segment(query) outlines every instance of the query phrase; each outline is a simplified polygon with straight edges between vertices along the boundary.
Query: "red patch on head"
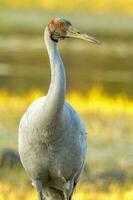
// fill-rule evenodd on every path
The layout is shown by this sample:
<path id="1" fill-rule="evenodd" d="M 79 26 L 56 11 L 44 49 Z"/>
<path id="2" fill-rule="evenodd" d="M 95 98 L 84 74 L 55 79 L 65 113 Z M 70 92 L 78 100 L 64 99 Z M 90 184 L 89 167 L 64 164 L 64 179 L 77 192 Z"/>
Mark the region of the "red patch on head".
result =
<path id="1" fill-rule="evenodd" d="M 53 19 L 49 22 L 48 26 L 48 30 L 49 28 L 50 34 L 52 32 L 50 28 L 50 26 L 51 24 L 55 26 L 56 29 L 60 29 L 65 31 L 66 29 L 67 31 L 67 26 L 65 25 L 61 26 L 63 25 L 59 22 L 60 23 L 55 22 L 55 20 Z"/>
<path id="2" fill-rule="evenodd" d="M 51 24 L 55 26 L 56 28 L 60 28 L 59 24 L 54 21 L 56 20 L 53 19 L 49 22 L 48 27 L 49 31 L 52 32 L 50 28 L 50 26 Z"/>

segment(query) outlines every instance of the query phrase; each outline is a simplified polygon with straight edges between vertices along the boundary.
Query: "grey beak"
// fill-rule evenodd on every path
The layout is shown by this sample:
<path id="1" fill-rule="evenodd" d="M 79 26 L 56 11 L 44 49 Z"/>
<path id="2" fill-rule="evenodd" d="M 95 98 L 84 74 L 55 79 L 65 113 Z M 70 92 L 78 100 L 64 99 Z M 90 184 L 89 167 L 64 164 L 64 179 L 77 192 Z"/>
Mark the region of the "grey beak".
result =
<path id="1" fill-rule="evenodd" d="M 101 44 L 99 40 L 98 40 L 94 37 L 90 35 L 82 33 L 78 30 L 74 28 L 71 26 L 70 26 L 67 32 L 67 33 L 66 37 L 75 38 L 81 39 L 87 41 L 91 43 L 100 45 Z"/>

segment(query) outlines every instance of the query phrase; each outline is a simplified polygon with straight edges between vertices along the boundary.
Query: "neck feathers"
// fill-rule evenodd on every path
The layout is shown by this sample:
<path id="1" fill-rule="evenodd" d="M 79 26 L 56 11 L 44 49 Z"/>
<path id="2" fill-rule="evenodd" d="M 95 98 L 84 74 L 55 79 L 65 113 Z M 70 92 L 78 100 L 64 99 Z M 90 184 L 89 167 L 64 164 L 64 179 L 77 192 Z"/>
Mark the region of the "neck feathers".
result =
<path id="1" fill-rule="evenodd" d="M 66 79 L 65 75 L 64 66 L 62 61 L 57 47 L 57 43 L 55 42 L 50 38 L 48 28 L 46 28 L 44 36 L 45 41 L 49 57 L 50 61 L 51 71 L 51 81 L 46 100 L 46 104 L 45 107 L 47 105 L 48 112 L 49 118 L 50 116 L 53 120 L 53 117 L 57 117 L 61 112 L 63 108 L 64 104 L 66 88 Z"/>

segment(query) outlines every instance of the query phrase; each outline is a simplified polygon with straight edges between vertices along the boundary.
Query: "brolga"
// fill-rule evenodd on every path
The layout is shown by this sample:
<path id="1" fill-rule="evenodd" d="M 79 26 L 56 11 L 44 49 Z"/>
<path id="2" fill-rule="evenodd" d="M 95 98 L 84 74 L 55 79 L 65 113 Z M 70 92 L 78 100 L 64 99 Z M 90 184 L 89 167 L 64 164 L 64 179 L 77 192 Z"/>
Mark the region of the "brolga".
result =
<path id="1" fill-rule="evenodd" d="M 85 161 L 87 148 L 86 139 L 86 131 L 82 121 L 70 104 L 65 101 L 66 85 L 66 79 L 64 66 L 57 47 L 59 41 L 66 38 L 78 38 L 96 44 L 100 43 L 93 37 L 82 33 L 74 28 L 70 22 L 63 18 L 56 18 L 51 20 L 45 30 L 44 38 L 49 57 L 51 70 L 51 81 L 47 96 L 43 96 L 32 103 L 24 114 L 20 122 L 19 129 L 19 152 L 22 163 L 26 171 L 38 193 L 38 200 L 71 200 L 74 189 L 78 181 L 83 169 Z"/>

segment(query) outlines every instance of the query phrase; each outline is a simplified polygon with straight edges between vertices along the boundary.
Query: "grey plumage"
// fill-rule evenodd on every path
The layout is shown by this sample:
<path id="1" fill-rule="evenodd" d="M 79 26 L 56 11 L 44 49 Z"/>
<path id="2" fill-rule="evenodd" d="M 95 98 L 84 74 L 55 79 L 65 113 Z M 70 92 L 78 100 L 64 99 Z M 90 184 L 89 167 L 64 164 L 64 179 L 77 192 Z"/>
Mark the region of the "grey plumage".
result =
<path id="1" fill-rule="evenodd" d="M 79 179 L 79 177 L 83 169 L 86 155 L 86 131 L 82 122 L 78 115 L 70 105 L 70 104 L 65 101 L 66 81 L 64 67 L 57 48 L 57 42 L 62 38 L 62 34 L 67 35 L 70 29 L 72 31 L 72 25 L 65 20 L 60 18 L 59 18 L 52 22 L 52 28 L 55 22 L 56 34 L 56 42 L 54 36 L 54 32 L 51 33 L 50 25 L 46 27 L 45 34 L 45 41 L 50 59 L 51 73 L 52 74 L 51 83 L 48 93 L 46 97 L 42 97 L 36 100 L 27 110 L 23 116 L 20 122 L 19 129 L 19 151 L 21 160 L 24 167 L 27 173 L 31 179 L 33 184 L 38 192 L 38 200 L 71 200 L 72 195 L 75 187 Z M 62 29 L 58 30 L 59 26 L 58 21 L 64 24 L 64 30 L 67 31 L 62 33 Z M 81 35 L 82 39 L 88 40 L 87 36 Z M 75 32 L 75 34 L 80 34 L 79 32 Z M 57 36 L 57 31 L 58 33 L 58 39 Z M 50 34 L 52 34 L 52 39 Z"/>

